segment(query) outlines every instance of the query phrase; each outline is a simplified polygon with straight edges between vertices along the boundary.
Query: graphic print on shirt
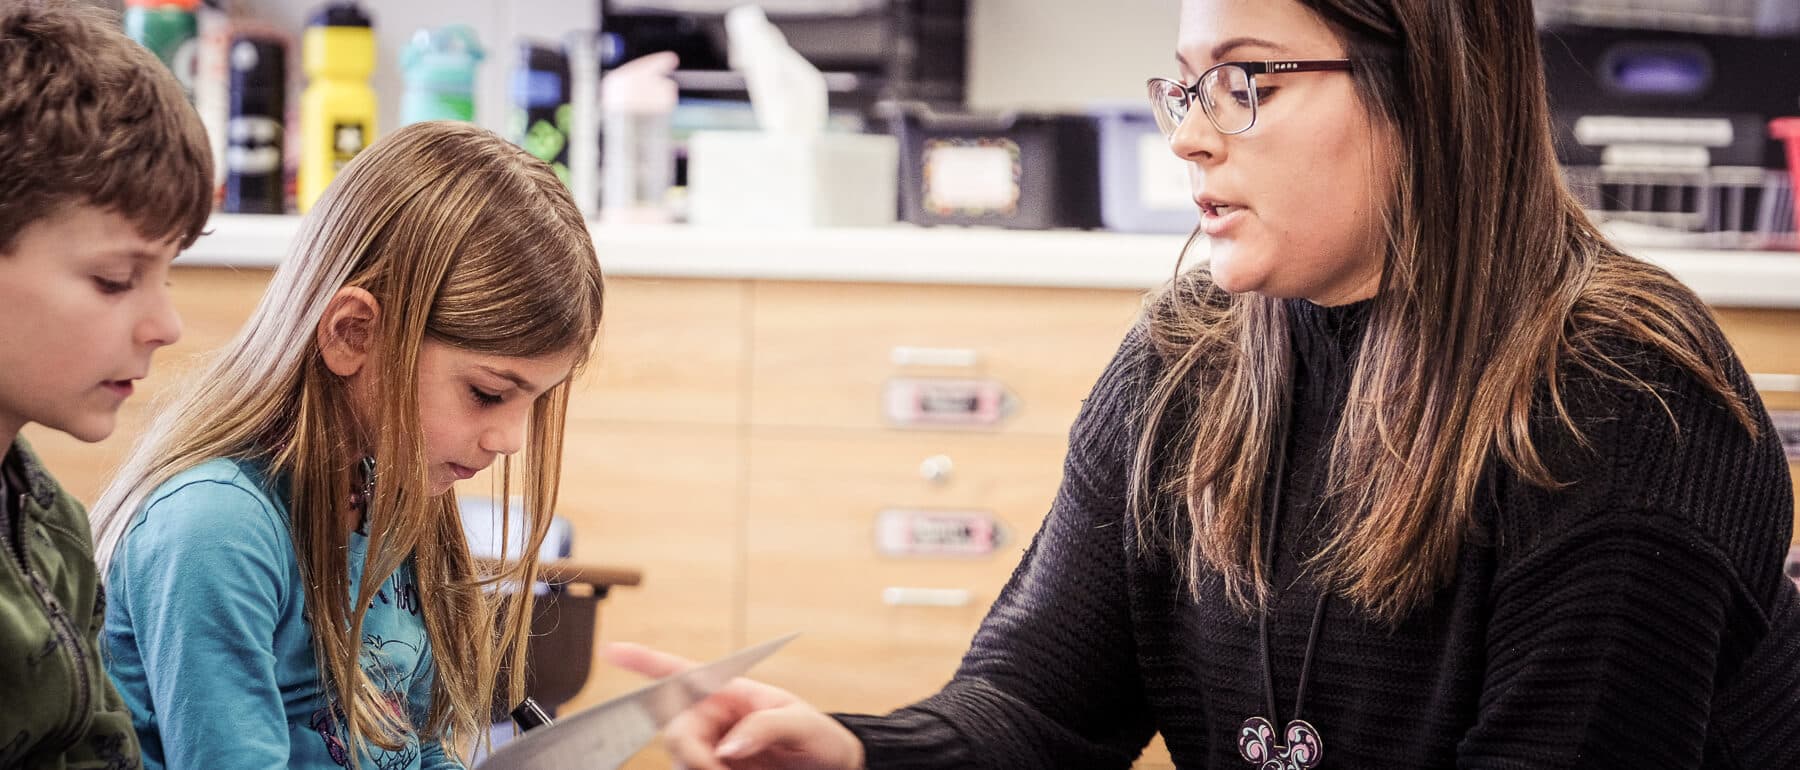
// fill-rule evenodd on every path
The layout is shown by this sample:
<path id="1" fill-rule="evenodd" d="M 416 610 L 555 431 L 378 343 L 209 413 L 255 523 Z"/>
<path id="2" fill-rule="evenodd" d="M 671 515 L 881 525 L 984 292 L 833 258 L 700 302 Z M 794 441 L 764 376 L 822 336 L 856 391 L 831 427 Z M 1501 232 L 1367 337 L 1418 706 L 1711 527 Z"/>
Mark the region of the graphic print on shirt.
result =
<path id="1" fill-rule="evenodd" d="M 309 723 L 310 727 L 318 734 L 325 745 L 328 753 L 334 763 L 341 767 L 350 767 L 347 746 L 338 736 L 337 724 L 341 722 L 341 710 L 334 701 L 329 709 L 323 708 L 315 710 Z"/>
<path id="2" fill-rule="evenodd" d="M 421 629 L 412 640 L 390 639 L 374 633 L 364 635 L 361 665 L 390 708 L 413 723 L 421 717 L 409 710 L 408 697 L 422 661 L 423 636 Z M 342 708 L 334 699 L 329 708 L 320 708 L 313 713 L 309 725 L 320 737 L 333 762 L 342 767 L 352 767 Z M 370 603 L 370 610 L 377 610 L 377 605 L 394 607 L 417 617 L 420 611 L 417 587 L 410 570 L 402 569 L 386 581 Z M 372 745 L 365 746 L 365 756 L 370 766 L 380 770 L 403 770 L 414 765 L 419 757 L 419 749 L 415 741 L 392 751 Z"/>
<path id="3" fill-rule="evenodd" d="M 378 605 L 397 607 L 416 617 L 421 613 L 421 607 L 416 582 L 410 579 L 403 579 L 398 573 L 379 588 L 376 594 L 372 597 L 368 608 L 372 610 Z"/>
<path id="4" fill-rule="evenodd" d="M 410 688 L 416 664 L 420 657 L 418 645 L 406 641 L 384 639 L 377 635 L 367 635 L 364 639 L 362 663 L 371 680 L 383 694 L 389 708 L 411 719 L 407 706 L 406 694 Z M 343 732 L 344 716 L 341 705 L 334 701 L 329 709 L 322 708 L 315 711 L 309 723 L 322 739 L 333 761 L 341 767 L 350 768 L 348 741 Z M 367 744 L 364 751 L 373 751 L 368 757 L 376 770 L 402 770 L 412 765 L 418 758 L 418 749 L 413 745 L 404 745 L 394 751 Z"/>
<path id="5" fill-rule="evenodd" d="M 333 762 L 341 767 L 351 768 L 347 739 L 342 735 L 343 713 L 341 707 L 334 702 L 329 710 L 322 708 L 315 711 L 309 724 L 321 737 Z M 365 743 L 365 755 L 375 770 L 404 770 L 412 766 L 420 756 L 414 745 L 404 745 L 396 750 L 389 750 Z M 403 707 L 402 697 L 392 692 L 384 692 L 390 706 Z M 374 754 L 367 753 L 372 749 Z"/>

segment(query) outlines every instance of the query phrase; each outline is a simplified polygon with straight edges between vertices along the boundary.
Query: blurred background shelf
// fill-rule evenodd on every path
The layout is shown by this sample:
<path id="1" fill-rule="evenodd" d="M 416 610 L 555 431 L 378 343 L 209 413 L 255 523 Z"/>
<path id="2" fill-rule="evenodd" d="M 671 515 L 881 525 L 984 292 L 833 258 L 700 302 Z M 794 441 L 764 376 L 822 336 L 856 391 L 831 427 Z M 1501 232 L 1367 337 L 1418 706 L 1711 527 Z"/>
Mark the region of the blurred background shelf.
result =
<path id="1" fill-rule="evenodd" d="M 775 230 L 761 229 L 592 225 L 592 231 L 603 268 L 612 276 L 1138 289 L 1155 287 L 1172 277 L 1185 236 L 1125 234 L 1094 231 L 1021 231 L 992 229 L 901 226 L 859 229 Z M 1800 308 L 1800 252 L 1760 251 L 1634 246 L 1622 238 L 1631 252 L 1672 272 L 1714 306 Z M 300 217 L 216 214 L 206 235 L 178 260 L 182 265 L 272 267 L 284 259 L 299 227 Z M 1189 263 L 1205 258 L 1203 241 L 1189 254 Z"/>

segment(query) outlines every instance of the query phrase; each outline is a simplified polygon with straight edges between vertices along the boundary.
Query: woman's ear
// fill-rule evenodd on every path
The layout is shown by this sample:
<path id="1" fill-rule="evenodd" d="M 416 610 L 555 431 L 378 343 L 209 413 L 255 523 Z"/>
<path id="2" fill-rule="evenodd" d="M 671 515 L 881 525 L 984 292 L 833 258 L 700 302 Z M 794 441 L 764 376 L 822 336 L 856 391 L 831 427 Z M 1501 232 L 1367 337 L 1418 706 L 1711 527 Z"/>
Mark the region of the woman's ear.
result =
<path id="1" fill-rule="evenodd" d="M 375 340 L 380 311 L 379 304 L 372 294 L 359 287 L 347 286 L 338 290 L 328 304 L 317 330 L 317 341 L 326 366 L 335 374 L 345 377 L 353 376 L 362 369 L 370 357 Z"/>

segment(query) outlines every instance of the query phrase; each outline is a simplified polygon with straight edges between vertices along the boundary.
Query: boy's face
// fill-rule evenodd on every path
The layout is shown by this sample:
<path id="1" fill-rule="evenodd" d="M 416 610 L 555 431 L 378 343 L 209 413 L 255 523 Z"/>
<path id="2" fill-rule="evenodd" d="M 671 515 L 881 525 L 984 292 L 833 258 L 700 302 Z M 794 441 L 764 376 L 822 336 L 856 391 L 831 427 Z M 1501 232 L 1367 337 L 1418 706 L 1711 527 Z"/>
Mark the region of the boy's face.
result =
<path id="1" fill-rule="evenodd" d="M 0 431 L 0 438 L 13 436 L 27 423 L 42 424 L 90 443 L 105 439 L 114 429 L 118 408 L 133 390 L 133 381 L 147 376 L 153 351 L 178 339 L 182 330 L 167 285 L 176 243 L 147 241 L 123 216 L 86 205 L 69 205 L 19 231 L 10 253 L 0 253 Z"/>

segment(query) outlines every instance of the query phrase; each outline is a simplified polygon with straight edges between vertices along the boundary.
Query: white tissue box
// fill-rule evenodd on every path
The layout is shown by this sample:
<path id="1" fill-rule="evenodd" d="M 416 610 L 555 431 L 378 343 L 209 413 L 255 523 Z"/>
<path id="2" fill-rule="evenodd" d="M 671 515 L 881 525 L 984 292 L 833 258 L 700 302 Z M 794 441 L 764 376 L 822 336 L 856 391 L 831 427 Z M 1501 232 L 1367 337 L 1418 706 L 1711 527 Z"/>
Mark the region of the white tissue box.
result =
<path id="1" fill-rule="evenodd" d="M 691 134 L 688 150 L 688 217 L 691 224 L 772 227 L 832 227 L 888 225 L 897 221 L 898 144 L 892 136 L 830 133 L 804 137 L 753 131 L 702 131 Z"/>

